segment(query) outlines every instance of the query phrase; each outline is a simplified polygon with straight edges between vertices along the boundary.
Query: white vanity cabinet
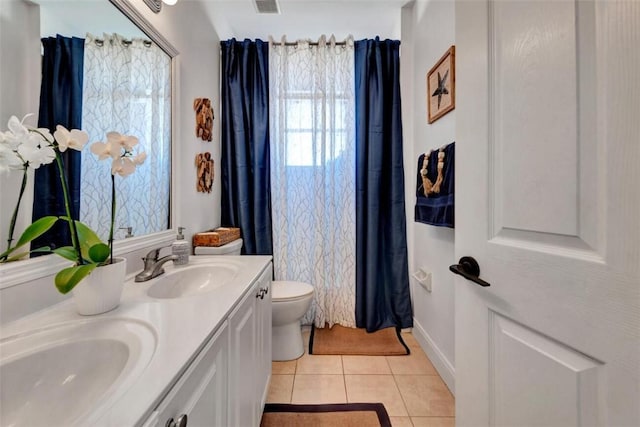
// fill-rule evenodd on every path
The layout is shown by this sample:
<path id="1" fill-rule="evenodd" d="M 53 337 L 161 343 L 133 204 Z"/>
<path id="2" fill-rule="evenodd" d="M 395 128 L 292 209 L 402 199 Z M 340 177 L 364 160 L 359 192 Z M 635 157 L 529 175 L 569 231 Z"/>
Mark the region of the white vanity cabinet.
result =
<path id="1" fill-rule="evenodd" d="M 226 320 L 213 337 L 163 400 L 144 425 L 144 427 L 200 427 L 227 426 L 228 357 L 228 337 L 229 329 Z"/>
<path id="2" fill-rule="evenodd" d="M 233 309 L 228 317 L 143 425 L 143 427 L 242 427 L 259 426 L 271 375 L 271 350 L 272 330 L 271 283 L 272 271 L 270 263 Z"/>
<path id="3" fill-rule="evenodd" d="M 229 426 L 257 426 L 255 393 L 256 367 L 254 360 L 256 356 L 256 301 L 257 285 L 252 288 L 229 318 L 230 336 L 230 352 L 232 359 L 229 368 L 230 383 L 229 388 Z"/>
<path id="4" fill-rule="evenodd" d="M 272 363 L 272 313 L 271 268 L 263 272 L 258 290 L 262 294 L 262 298 L 256 299 L 256 318 L 258 323 L 257 332 L 257 370 L 258 368 L 256 389 L 257 395 L 257 401 L 261 403 L 258 412 L 260 418 L 266 400 L 271 373 Z"/>
<path id="5" fill-rule="evenodd" d="M 262 274 L 260 278 L 229 317 L 230 340 L 229 391 L 229 426 L 245 427 L 259 425 L 264 404 L 271 372 L 271 269 L 267 269 Z"/>

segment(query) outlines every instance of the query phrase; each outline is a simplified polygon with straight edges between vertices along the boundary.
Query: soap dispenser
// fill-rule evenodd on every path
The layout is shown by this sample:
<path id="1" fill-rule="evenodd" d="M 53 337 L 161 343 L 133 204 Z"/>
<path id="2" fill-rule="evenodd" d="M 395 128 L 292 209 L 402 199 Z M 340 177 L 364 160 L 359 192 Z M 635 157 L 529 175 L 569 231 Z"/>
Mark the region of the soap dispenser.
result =
<path id="1" fill-rule="evenodd" d="M 174 265 L 184 265 L 188 264 L 189 259 L 190 247 L 189 243 L 184 239 L 183 231 L 186 229 L 183 227 L 178 227 L 178 233 L 175 240 L 171 246 L 172 254 L 177 256 L 177 259 L 174 260 Z"/>

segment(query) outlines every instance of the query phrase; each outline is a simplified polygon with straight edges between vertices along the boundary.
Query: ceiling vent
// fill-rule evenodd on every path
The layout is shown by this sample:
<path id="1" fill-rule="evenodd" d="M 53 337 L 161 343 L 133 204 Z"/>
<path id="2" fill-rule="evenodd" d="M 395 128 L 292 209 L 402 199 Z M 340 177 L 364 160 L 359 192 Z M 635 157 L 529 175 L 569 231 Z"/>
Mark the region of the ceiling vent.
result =
<path id="1" fill-rule="evenodd" d="M 254 3 L 258 12 L 264 14 L 279 14 L 280 12 L 277 0 L 254 0 Z"/>

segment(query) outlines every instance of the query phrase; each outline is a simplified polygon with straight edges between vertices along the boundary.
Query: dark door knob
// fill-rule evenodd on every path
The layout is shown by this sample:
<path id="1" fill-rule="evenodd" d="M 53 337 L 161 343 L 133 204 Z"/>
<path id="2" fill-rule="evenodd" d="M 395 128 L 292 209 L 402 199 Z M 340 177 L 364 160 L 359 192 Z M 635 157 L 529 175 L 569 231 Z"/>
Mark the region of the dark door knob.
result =
<path id="1" fill-rule="evenodd" d="M 480 278 L 480 268 L 478 263 L 473 257 L 465 256 L 460 259 L 458 264 L 451 265 L 449 268 L 451 272 L 462 276 L 467 279 L 476 283 L 481 286 L 485 287 L 489 287 L 491 285 Z"/>

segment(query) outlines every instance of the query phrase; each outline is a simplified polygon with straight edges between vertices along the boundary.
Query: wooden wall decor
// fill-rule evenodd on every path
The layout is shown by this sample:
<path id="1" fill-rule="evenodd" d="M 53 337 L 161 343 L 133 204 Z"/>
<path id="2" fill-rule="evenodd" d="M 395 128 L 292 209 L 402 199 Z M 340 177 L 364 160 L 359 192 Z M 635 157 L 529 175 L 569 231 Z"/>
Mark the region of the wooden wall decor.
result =
<path id="1" fill-rule="evenodd" d="M 214 162 L 209 152 L 196 154 L 195 165 L 197 169 L 197 183 L 196 187 L 198 192 L 207 193 L 211 193 L 214 180 Z"/>
<path id="2" fill-rule="evenodd" d="M 193 107 L 196 114 L 196 136 L 204 141 L 212 141 L 213 122 L 214 118 L 213 109 L 211 105 L 211 100 L 207 98 L 196 98 L 194 101 Z"/>
<path id="3" fill-rule="evenodd" d="M 428 117 L 428 123 L 432 123 L 455 108 L 455 46 L 451 46 L 435 65 L 431 69 L 427 75 L 427 95 Z"/>

